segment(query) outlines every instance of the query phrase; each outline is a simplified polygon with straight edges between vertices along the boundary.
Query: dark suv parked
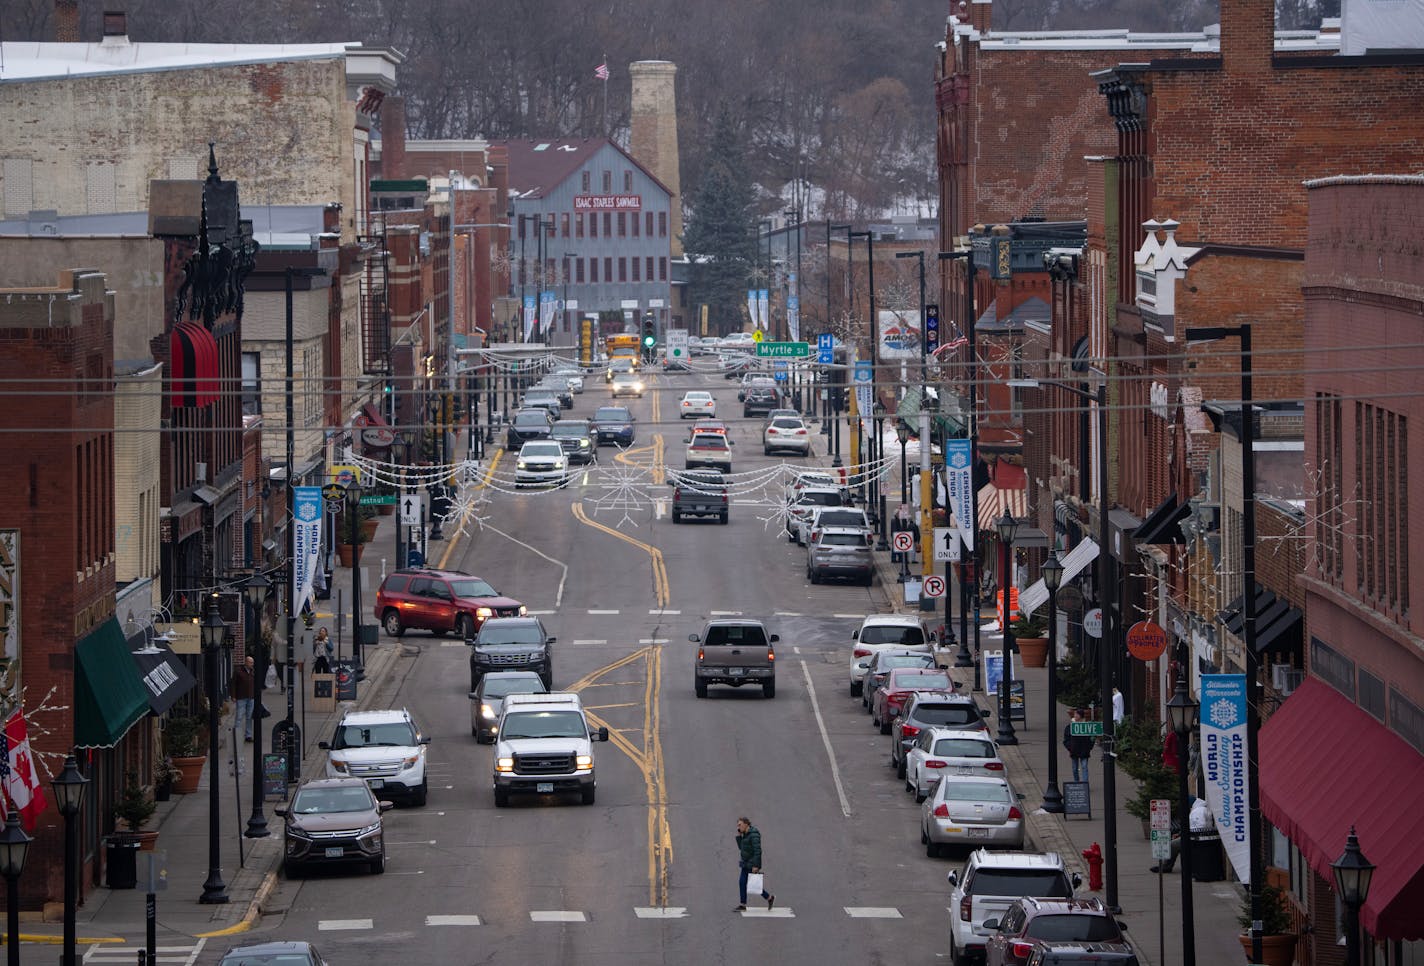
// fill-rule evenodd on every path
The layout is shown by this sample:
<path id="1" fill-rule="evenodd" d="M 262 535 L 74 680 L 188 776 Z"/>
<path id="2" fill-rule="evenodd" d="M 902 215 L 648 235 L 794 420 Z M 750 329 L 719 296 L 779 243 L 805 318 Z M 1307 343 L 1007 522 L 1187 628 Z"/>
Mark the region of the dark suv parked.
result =
<path id="1" fill-rule="evenodd" d="M 932 692 L 917 692 L 909 697 L 901 714 L 891 722 L 891 765 L 896 768 L 897 778 L 906 778 L 906 756 L 909 749 L 915 742 L 923 728 L 951 728 L 963 730 L 987 730 L 987 723 L 973 698 L 942 691 Z"/>
<path id="2" fill-rule="evenodd" d="M 780 395 L 774 386 L 768 386 L 760 384 L 755 384 L 747 389 L 743 403 L 743 410 L 744 418 L 758 413 L 765 414 L 781 406 Z"/>
<path id="3" fill-rule="evenodd" d="M 548 410 L 543 408 L 517 410 L 507 430 L 506 439 L 506 449 L 516 452 L 525 441 L 550 439 L 554 420 Z"/>
<path id="4" fill-rule="evenodd" d="M 470 640 L 489 617 L 522 617 L 527 609 L 518 601 L 501 595 L 482 578 L 460 572 L 419 569 L 405 569 L 392 572 L 384 579 L 376 595 L 374 615 L 388 635 L 399 638 L 409 629 L 427 629 L 439 637 L 453 631 Z"/>
<path id="5" fill-rule="evenodd" d="M 552 654 L 550 645 L 556 643 L 556 638 L 550 635 L 537 617 L 502 617 L 486 621 L 470 644 L 470 690 L 476 690 L 484 674 L 495 671 L 533 671 L 539 675 L 546 689 L 552 687 Z"/>
<path id="6" fill-rule="evenodd" d="M 1025 897 L 1013 902 L 1000 918 L 987 920 L 985 925 L 995 930 L 985 943 L 985 966 L 1024 966 L 1033 952 L 1036 942 L 1095 944 L 1103 943 L 1118 944 L 1125 943 L 1121 923 L 1110 914 L 1098 898 L 1068 899 Z"/>

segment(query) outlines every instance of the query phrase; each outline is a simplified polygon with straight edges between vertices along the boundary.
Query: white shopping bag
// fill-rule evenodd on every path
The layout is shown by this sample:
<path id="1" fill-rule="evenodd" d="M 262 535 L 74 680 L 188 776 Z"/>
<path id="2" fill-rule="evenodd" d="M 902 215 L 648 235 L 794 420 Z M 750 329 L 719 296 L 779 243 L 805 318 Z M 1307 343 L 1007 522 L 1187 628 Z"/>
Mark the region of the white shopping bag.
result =
<path id="1" fill-rule="evenodd" d="M 747 893 L 749 897 L 756 897 L 761 895 L 765 890 L 763 873 L 749 873 L 747 879 Z"/>

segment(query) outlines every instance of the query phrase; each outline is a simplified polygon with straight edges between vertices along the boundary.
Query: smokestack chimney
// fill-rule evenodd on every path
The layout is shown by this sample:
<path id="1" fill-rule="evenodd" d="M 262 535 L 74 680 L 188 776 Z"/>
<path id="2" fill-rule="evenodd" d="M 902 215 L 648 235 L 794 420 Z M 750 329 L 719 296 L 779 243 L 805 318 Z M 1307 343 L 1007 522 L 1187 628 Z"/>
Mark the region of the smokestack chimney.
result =
<path id="1" fill-rule="evenodd" d="M 639 61 L 630 64 L 632 95 L 630 153 L 671 190 L 671 253 L 674 258 L 683 255 L 679 152 L 675 94 L 676 64 L 665 61 Z"/>
<path id="2" fill-rule="evenodd" d="M 128 40 L 125 11 L 104 11 L 103 16 L 103 44 L 126 44 Z"/>
<path id="3" fill-rule="evenodd" d="M 55 41 L 63 43 L 76 43 L 80 41 L 78 0 L 55 0 L 54 6 L 55 20 Z"/>
<path id="4" fill-rule="evenodd" d="M 992 5 L 991 0 L 969 0 L 968 20 L 973 29 L 984 35 L 990 34 L 992 16 Z M 963 3 L 960 3 L 961 19 L 964 19 Z"/>
<path id="5" fill-rule="evenodd" d="M 396 180 L 406 177 L 406 114 L 403 96 L 387 96 L 382 103 L 380 111 L 381 149 L 381 175 L 383 179 Z"/>
<path id="6" fill-rule="evenodd" d="M 1270 70 L 1274 51 L 1275 19 L 1275 0 L 1220 0 L 1220 44 L 1223 68 L 1226 73 L 1252 73 Z"/>

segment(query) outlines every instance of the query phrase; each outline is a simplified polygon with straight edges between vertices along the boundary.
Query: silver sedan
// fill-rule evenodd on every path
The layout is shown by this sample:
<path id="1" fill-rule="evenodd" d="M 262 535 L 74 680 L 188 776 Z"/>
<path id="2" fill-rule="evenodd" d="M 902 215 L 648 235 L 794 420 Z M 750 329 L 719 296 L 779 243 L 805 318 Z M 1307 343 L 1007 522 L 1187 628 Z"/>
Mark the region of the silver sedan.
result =
<path id="1" fill-rule="evenodd" d="M 1002 777 L 1004 766 L 995 744 L 985 732 L 938 728 L 929 728 L 922 731 L 906 753 L 906 788 L 914 793 L 916 802 L 923 802 L 937 782 L 949 776 L 971 776 Z"/>
<path id="2" fill-rule="evenodd" d="M 939 781 L 922 806 L 921 839 L 930 858 L 938 856 L 944 846 L 980 847 L 985 846 L 1002 849 L 1022 849 L 1024 844 L 1023 817 L 1012 788 L 1003 779 L 962 776 L 949 776 Z"/>

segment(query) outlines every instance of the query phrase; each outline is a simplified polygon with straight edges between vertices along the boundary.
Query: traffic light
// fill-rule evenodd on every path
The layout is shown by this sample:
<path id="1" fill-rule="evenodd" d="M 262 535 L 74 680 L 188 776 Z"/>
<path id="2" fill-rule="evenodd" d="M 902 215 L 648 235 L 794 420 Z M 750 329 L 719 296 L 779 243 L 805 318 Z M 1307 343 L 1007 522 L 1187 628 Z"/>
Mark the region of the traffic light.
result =
<path id="1" fill-rule="evenodd" d="M 651 349 L 656 345 L 656 341 L 655 319 L 651 312 L 644 315 L 642 343 L 646 349 Z"/>

